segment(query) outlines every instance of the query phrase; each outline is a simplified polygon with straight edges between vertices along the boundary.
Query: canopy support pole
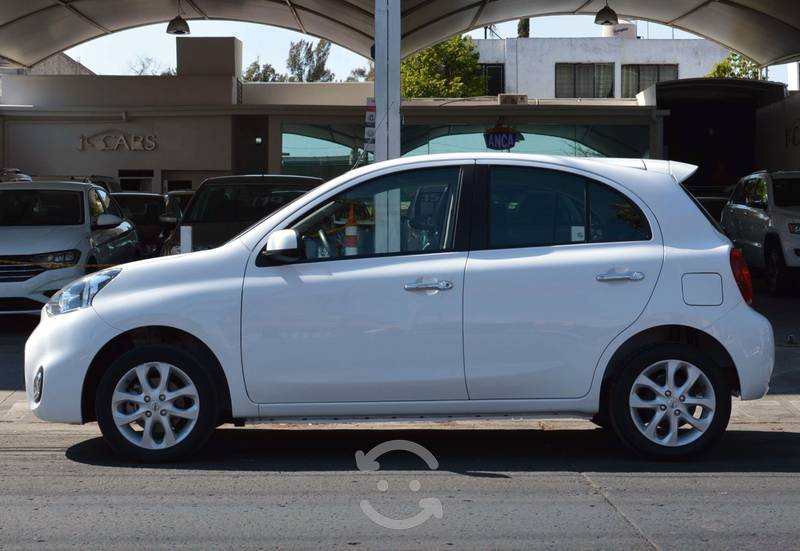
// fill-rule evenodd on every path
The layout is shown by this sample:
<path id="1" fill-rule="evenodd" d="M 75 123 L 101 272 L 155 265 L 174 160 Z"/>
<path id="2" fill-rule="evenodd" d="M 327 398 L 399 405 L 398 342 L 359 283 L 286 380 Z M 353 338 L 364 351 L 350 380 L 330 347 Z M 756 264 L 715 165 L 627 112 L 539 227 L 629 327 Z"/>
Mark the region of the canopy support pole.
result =
<path id="1" fill-rule="evenodd" d="M 374 50 L 376 118 L 375 137 L 375 160 L 379 162 L 400 157 L 401 151 L 400 141 L 401 131 L 400 98 L 401 0 L 375 0 L 375 46 Z"/>

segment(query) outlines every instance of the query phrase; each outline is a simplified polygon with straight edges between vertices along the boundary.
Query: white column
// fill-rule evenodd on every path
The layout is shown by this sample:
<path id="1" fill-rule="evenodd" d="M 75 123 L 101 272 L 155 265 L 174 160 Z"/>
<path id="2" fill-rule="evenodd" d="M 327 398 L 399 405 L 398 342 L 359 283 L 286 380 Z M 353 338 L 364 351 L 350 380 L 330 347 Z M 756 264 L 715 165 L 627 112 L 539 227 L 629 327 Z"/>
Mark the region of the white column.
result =
<path id="1" fill-rule="evenodd" d="M 400 111 L 400 58 L 401 36 L 401 0 L 375 0 L 375 89 L 376 111 L 375 146 L 375 161 L 382 161 L 400 157 L 401 152 L 400 141 L 401 122 Z"/>
<path id="2" fill-rule="evenodd" d="M 800 62 L 794 62 L 787 65 L 788 81 L 788 89 L 791 91 L 800 91 Z"/>

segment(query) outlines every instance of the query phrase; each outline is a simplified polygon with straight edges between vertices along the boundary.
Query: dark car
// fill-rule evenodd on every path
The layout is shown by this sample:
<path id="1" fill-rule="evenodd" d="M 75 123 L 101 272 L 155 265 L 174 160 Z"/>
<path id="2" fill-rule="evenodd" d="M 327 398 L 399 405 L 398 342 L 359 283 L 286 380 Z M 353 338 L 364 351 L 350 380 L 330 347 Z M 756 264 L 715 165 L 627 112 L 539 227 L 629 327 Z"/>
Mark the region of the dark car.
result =
<path id="1" fill-rule="evenodd" d="M 213 248 L 223 244 L 251 225 L 269 215 L 322 183 L 321 179 L 312 177 L 279 175 L 248 175 L 211 178 L 202 183 L 187 206 L 178 224 L 165 241 L 161 251 L 163 256 Z M 191 245 L 181 243 L 181 235 L 191 235 Z M 168 224 L 172 220 L 163 220 Z"/>
<path id="2" fill-rule="evenodd" d="M 132 221 L 139 237 L 141 259 L 157 255 L 161 247 L 163 240 L 160 216 L 166 212 L 166 200 L 164 195 L 154 193 L 136 192 L 123 192 L 111 194 L 121 208 L 125 217 Z"/>
<path id="3" fill-rule="evenodd" d="M 167 207 L 166 214 L 175 218 L 177 222 L 182 216 L 195 191 L 190 189 L 188 190 L 181 190 L 169 191 L 166 195 Z"/>

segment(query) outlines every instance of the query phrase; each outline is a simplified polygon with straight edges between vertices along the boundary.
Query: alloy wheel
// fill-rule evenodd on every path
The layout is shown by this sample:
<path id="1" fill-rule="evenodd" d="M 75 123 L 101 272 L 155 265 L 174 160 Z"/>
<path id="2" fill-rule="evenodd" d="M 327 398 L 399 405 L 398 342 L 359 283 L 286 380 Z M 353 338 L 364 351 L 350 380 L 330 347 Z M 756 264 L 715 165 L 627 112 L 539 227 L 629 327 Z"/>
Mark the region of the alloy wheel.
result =
<path id="1" fill-rule="evenodd" d="M 114 390 L 111 401 L 111 412 L 116 427 L 127 440 L 140 448 L 154 450 L 170 448 L 184 440 L 191 432 L 197 422 L 200 404 L 196 386 L 185 372 L 173 365 L 161 362 L 149 362 L 130 369 L 119 381 Z"/>
<path id="2" fill-rule="evenodd" d="M 702 370 L 690 363 L 682 360 L 671 359 L 657 362 L 645 368 L 635 380 L 630 390 L 629 401 L 630 414 L 637 428 L 647 439 L 661 446 L 675 447 L 687 445 L 700 438 L 711 427 L 716 408 L 716 397 L 711 383 Z"/>

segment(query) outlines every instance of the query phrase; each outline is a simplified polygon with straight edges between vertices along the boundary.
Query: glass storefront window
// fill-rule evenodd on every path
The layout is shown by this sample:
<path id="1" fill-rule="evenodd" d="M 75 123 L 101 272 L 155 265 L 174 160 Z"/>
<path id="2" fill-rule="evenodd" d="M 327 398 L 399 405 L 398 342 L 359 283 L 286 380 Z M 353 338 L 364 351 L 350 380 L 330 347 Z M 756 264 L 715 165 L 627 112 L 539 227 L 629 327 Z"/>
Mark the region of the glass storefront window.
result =
<path id="1" fill-rule="evenodd" d="M 649 157 L 649 126 L 595 125 L 538 125 L 522 124 L 512 126 L 525 138 L 516 144 L 511 152 L 522 153 L 585 157 L 626 157 L 645 158 Z M 486 147 L 483 135 L 486 127 L 469 125 L 423 126 L 404 126 L 402 137 L 402 148 L 403 156 L 410 156 L 440 153 L 479 152 L 489 151 Z"/>
<path id="2" fill-rule="evenodd" d="M 330 125 L 284 124 L 282 135 L 282 160 L 281 165 L 283 174 L 311 176 L 319 177 L 326 181 L 345 173 L 353 168 L 372 162 L 373 154 L 364 152 L 364 125 Z"/>

